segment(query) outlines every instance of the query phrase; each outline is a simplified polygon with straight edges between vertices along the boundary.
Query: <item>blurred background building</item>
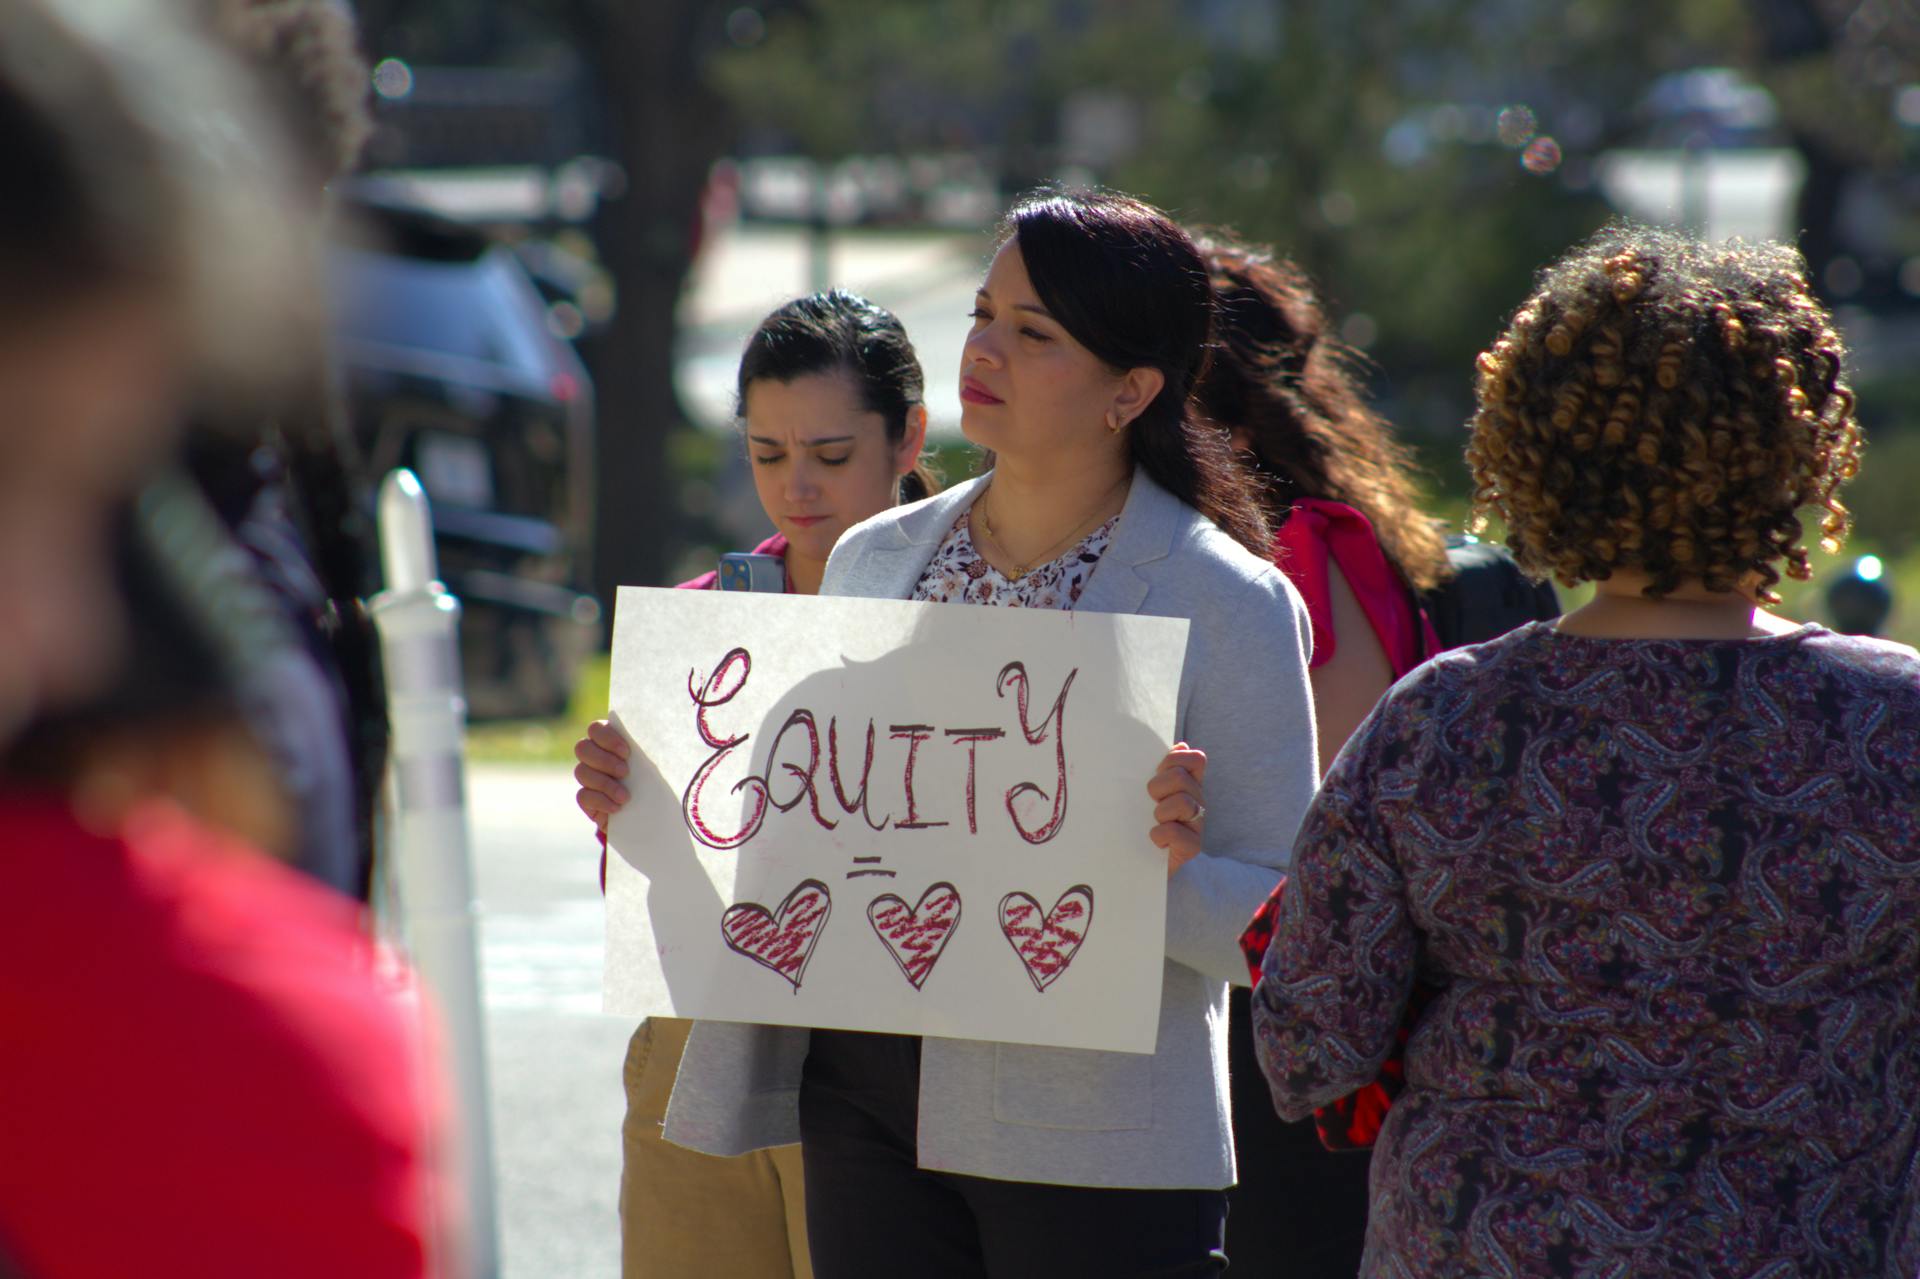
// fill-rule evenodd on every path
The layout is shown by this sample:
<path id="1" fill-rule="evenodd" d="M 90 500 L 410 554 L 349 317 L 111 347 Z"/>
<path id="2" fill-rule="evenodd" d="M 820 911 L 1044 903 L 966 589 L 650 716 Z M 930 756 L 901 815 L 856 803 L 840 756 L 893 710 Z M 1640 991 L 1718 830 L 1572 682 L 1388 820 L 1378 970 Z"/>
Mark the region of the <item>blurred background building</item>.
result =
<path id="1" fill-rule="evenodd" d="M 615 584 L 673 581 L 761 532 L 731 427 L 733 366 L 744 337 L 764 311 L 799 292 L 833 283 L 863 290 L 902 315 L 928 369 L 929 406 L 950 477 L 971 468 L 955 429 L 958 350 L 993 219 L 1013 194 L 1044 180 L 1103 182 L 1273 244 L 1317 276 L 1371 363 L 1379 403 L 1427 459 L 1437 509 L 1461 509 L 1472 362 L 1544 261 L 1615 214 L 1686 224 L 1704 234 L 1795 239 L 1844 322 L 1871 447 L 1849 501 L 1858 513 L 1857 547 L 1881 556 L 1894 593 L 1920 591 L 1920 371 L 1920 16 L 1895 0 L 1301 0 L 646 0 L 360 0 L 380 122 L 365 171 L 345 193 L 385 241 L 342 249 L 339 266 L 351 394 L 366 449 L 417 465 L 435 499 L 448 574 L 474 611 L 468 670 L 479 715 L 528 715 L 558 707 Z M 1920 620 L 1895 613 L 1890 630 L 1912 641 Z M 361 308 L 368 290 L 415 307 Z"/>
<path id="2" fill-rule="evenodd" d="M 1319 279 L 1349 342 L 1367 355 L 1376 401 L 1426 460 L 1432 508 L 1457 520 L 1465 508 L 1464 438 L 1475 354 L 1498 333 L 1540 265 L 1617 214 L 1799 243 L 1847 332 L 1869 443 L 1863 475 L 1846 494 L 1858 531 L 1840 557 L 1814 552 L 1815 582 L 1787 584 L 1787 612 L 1920 643 L 1920 19 L 1906 0 L 888 0 L 358 0 L 379 125 L 362 172 L 335 188 L 354 221 L 333 252 L 333 288 L 343 384 L 363 473 L 405 462 L 430 488 L 444 576 L 462 600 L 466 690 L 480 723 L 468 737 L 505 1275 L 617 1274 L 618 1060 L 632 1026 L 597 1015 L 603 930 L 592 843 L 572 806 L 571 745 L 584 721 L 606 710 L 605 602 L 619 583 L 662 584 L 692 575 L 765 534 L 732 420 L 734 369 L 747 332 L 774 305 L 829 283 L 860 289 L 902 316 L 925 363 L 934 436 L 950 479 L 973 467 L 957 428 L 958 354 L 995 219 L 1013 195 L 1045 180 L 1100 181 L 1273 244 Z"/>

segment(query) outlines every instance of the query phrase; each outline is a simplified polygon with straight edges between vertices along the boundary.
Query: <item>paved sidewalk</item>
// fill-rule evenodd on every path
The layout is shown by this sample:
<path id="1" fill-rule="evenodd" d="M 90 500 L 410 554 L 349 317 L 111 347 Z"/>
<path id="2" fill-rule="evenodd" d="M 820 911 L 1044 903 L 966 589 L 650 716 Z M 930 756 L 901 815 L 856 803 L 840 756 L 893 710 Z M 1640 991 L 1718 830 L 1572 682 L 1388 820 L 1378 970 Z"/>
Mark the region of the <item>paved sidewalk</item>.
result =
<path id="1" fill-rule="evenodd" d="M 632 1027 L 624 1020 L 599 1015 L 603 926 L 592 831 L 574 807 L 572 775 L 563 767 L 472 766 L 467 774 L 481 929 L 503 1279 L 611 1279 L 618 1274 L 617 1188 L 620 1156 L 621 1062 Z"/>

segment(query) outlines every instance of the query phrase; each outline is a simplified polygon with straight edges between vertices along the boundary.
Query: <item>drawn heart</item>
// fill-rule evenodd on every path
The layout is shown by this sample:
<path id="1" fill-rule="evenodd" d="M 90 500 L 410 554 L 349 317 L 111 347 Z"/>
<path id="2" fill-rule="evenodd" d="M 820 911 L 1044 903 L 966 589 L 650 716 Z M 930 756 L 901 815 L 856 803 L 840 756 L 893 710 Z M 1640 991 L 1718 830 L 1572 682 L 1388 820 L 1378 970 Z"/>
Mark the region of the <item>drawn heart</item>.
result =
<path id="1" fill-rule="evenodd" d="M 1043 914 L 1036 899 L 1023 892 L 1008 893 L 999 904 L 1000 927 L 1020 958 L 1037 990 L 1042 992 L 1066 971 L 1084 940 L 1091 923 L 1094 901 L 1091 887 L 1078 884 L 1064 892 L 1051 910 Z"/>
<path id="2" fill-rule="evenodd" d="M 870 923 L 910 984 L 917 990 L 923 986 L 960 922 L 962 901 L 956 887 L 950 883 L 942 882 L 931 885 L 922 895 L 916 907 L 909 907 L 904 899 L 888 892 L 871 900 L 867 912 Z"/>
<path id="3" fill-rule="evenodd" d="M 722 916 L 721 929 L 725 943 L 732 950 L 768 968 L 790 982 L 797 993 L 817 941 L 829 918 L 832 897 L 826 884 L 812 878 L 801 881 L 773 912 L 754 902 L 740 902 L 728 907 Z"/>

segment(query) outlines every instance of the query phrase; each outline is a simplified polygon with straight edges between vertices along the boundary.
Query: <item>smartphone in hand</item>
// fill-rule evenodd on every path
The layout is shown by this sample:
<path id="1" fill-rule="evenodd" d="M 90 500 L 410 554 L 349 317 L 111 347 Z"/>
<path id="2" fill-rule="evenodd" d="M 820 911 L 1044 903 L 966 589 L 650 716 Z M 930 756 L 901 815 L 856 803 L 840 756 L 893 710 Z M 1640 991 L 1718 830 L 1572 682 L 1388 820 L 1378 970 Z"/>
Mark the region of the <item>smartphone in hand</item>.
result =
<path id="1" fill-rule="evenodd" d="M 724 590 L 784 593 L 786 580 L 784 560 L 780 556 L 747 552 L 733 552 L 721 555 L 718 572 L 718 588 Z"/>

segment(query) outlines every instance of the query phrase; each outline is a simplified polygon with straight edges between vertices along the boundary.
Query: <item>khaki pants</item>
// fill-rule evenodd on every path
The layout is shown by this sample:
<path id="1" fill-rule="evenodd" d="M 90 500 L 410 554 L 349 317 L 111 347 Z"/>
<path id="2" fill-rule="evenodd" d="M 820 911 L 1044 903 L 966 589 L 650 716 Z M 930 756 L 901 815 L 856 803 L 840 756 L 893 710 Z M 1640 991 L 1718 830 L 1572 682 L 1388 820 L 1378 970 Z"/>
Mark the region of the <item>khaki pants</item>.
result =
<path id="1" fill-rule="evenodd" d="M 652 1018 L 642 1023 L 631 1040 L 623 1071 L 627 1108 L 623 1129 L 623 1166 L 620 1196 L 622 1279 L 810 1279 L 800 1148 L 796 1145 L 729 1158 L 708 1155 L 665 1142 L 660 1131 L 691 1023 L 683 1019 Z"/>

